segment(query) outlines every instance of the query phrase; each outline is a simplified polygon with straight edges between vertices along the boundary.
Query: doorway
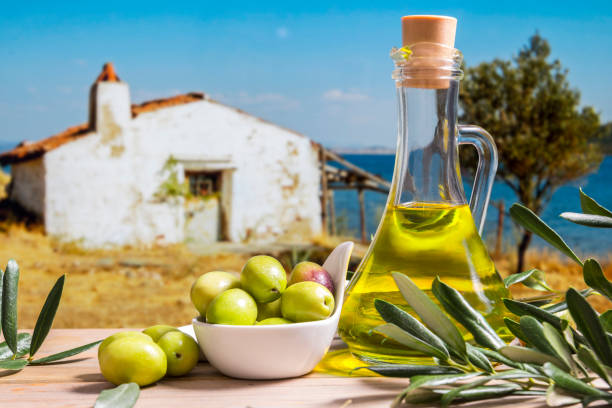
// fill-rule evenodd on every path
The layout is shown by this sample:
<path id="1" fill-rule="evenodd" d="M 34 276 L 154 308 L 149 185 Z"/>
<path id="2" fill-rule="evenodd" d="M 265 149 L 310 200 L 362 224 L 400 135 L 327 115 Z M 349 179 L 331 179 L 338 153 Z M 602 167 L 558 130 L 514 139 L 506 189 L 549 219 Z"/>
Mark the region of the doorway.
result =
<path id="1" fill-rule="evenodd" d="M 223 171 L 185 170 L 185 178 L 188 182 L 190 195 L 185 202 L 185 237 L 188 242 L 195 242 L 199 244 L 208 244 L 224 240 L 224 217 L 222 205 L 222 195 Z"/>

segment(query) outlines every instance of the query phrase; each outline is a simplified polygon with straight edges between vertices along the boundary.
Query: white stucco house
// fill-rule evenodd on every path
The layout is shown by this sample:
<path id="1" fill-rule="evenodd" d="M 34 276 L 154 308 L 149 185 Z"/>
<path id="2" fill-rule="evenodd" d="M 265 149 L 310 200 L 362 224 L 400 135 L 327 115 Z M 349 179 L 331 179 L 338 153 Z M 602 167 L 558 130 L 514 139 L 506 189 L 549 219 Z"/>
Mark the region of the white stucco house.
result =
<path id="1" fill-rule="evenodd" d="M 111 64 L 107 64 L 90 90 L 89 121 L 37 142 L 23 142 L 12 150 L 0 154 L 0 165 L 11 165 L 12 180 L 8 193 L 10 198 L 42 218 L 47 234 L 69 241 L 78 241 L 89 247 L 134 244 L 173 243 L 194 240 L 201 242 L 227 241 L 238 242 L 301 241 L 321 233 L 321 219 L 319 146 L 303 135 L 250 115 L 240 110 L 212 100 L 203 94 L 193 93 L 131 105 L 128 85 L 117 77 Z"/>

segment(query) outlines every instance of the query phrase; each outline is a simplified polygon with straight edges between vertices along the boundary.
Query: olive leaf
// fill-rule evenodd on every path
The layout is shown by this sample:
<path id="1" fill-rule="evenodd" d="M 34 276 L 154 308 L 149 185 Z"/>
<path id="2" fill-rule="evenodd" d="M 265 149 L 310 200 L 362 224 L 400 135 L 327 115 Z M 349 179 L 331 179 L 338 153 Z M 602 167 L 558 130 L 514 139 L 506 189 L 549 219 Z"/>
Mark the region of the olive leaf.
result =
<path id="1" fill-rule="evenodd" d="M 563 337 L 569 347 L 575 352 L 576 352 L 576 344 L 574 331 L 567 320 L 562 320 L 562 327 L 561 329 Z"/>
<path id="2" fill-rule="evenodd" d="M 582 266 L 582 262 L 578 257 L 559 235 L 534 213 L 529 209 L 515 202 L 510 208 L 509 212 L 514 221 L 528 230 L 536 234 L 577 263 Z"/>
<path id="3" fill-rule="evenodd" d="M 49 293 L 38 317 L 32 336 L 32 340 L 30 348 L 30 357 L 33 357 L 40 347 L 48 334 L 53 322 L 62 294 L 65 279 L 65 275 L 62 275 L 57 281 Z"/>
<path id="4" fill-rule="evenodd" d="M 410 379 L 410 386 L 403 391 L 406 395 L 421 387 L 427 387 L 451 384 L 471 378 L 482 375 L 482 373 L 474 373 L 449 374 L 437 375 L 423 375 L 415 376 Z"/>
<path id="5" fill-rule="evenodd" d="M 551 299 L 534 299 L 530 298 L 528 299 L 523 299 L 519 300 L 522 301 L 534 306 L 539 307 L 545 306 L 550 304 L 551 303 Z M 542 289 L 537 289 L 540 290 Z"/>
<path id="6" fill-rule="evenodd" d="M 538 269 L 535 268 L 519 273 L 512 274 L 504 279 L 504 283 L 507 288 L 515 284 L 519 283 L 523 283 L 524 285 L 536 290 L 551 292 L 555 292 L 547 283 L 545 279 L 545 273 Z"/>
<path id="7" fill-rule="evenodd" d="M 479 378 L 472 382 L 453 389 L 444 394 L 441 400 L 441 406 L 446 407 L 464 391 L 483 385 L 492 380 L 511 380 L 527 378 L 533 378 L 535 374 L 520 370 L 509 370 L 507 371 Z"/>
<path id="8" fill-rule="evenodd" d="M 426 325 L 437 335 L 462 356 L 466 356 L 466 347 L 465 342 L 460 332 L 451 321 L 429 297 L 420 289 L 404 274 L 397 272 L 391 272 L 392 276 L 395 281 L 397 286 L 405 300 Z"/>
<path id="9" fill-rule="evenodd" d="M 568 391 L 591 396 L 602 397 L 608 399 L 612 398 L 612 394 L 606 392 L 589 385 L 560 369 L 555 365 L 549 362 L 543 365 L 542 370 L 554 381 L 556 385 Z"/>
<path id="10" fill-rule="evenodd" d="M 504 364 L 510 367 L 522 369 L 522 363 L 517 363 L 510 359 L 504 356 L 497 351 L 492 350 L 478 347 L 473 347 L 476 349 L 482 354 L 486 356 L 489 360 L 500 363 Z"/>
<path id="11" fill-rule="evenodd" d="M 441 399 L 441 392 L 438 390 L 420 389 L 410 394 L 405 396 L 404 396 L 403 400 L 396 399 L 390 408 L 395 408 L 404 407 L 404 403 L 409 404 L 426 404 L 430 403 L 437 402 Z"/>
<path id="12" fill-rule="evenodd" d="M 586 214 L 600 215 L 603 216 L 612 217 L 612 212 L 602 206 L 596 201 L 590 197 L 580 188 L 580 200 L 582 212 Z"/>
<path id="13" fill-rule="evenodd" d="M 547 322 L 542 323 L 543 333 L 554 353 L 558 357 L 564 362 L 567 367 L 569 367 L 571 372 L 575 372 L 577 368 L 576 364 L 573 359 L 570 351 L 570 347 L 562 336 L 560 332 Z"/>
<path id="14" fill-rule="evenodd" d="M 512 274 L 504 279 L 504 284 L 507 288 L 513 285 L 521 282 L 528 278 L 533 273 L 538 270 L 536 269 L 531 269 L 526 271 Z"/>
<path id="15" fill-rule="evenodd" d="M 594 227 L 599 228 L 612 228 L 612 217 L 606 216 L 588 214 L 584 214 L 571 212 L 564 212 L 560 214 L 560 217 L 574 223 L 586 226 Z"/>
<path id="16" fill-rule="evenodd" d="M 538 320 L 531 316 L 522 316 L 520 319 L 520 324 L 522 331 L 533 346 L 540 351 L 554 357 L 559 357 L 553 347 L 549 342 L 545 334 L 543 325 Z M 569 365 L 562 363 L 559 365 L 566 370 L 569 370 Z"/>
<path id="17" fill-rule="evenodd" d="M 0 360 L 0 369 L 9 370 L 15 370 L 15 371 L 23 369 L 24 367 L 28 365 L 28 361 L 23 359 L 10 359 L 8 360 Z"/>
<path id="18" fill-rule="evenodd" d="M 514 384 L 509 384 L 505 385 L 481 386 L 459 391 L 453 398 L 462 402 L 474 401 L 498 397 L 502 397 L 513 393 L 522 388 L 518 385 Z M 443 402 L 442 406 L 447 406 L 450 402 Z"/>
<path id="19" fill-rule="evenodd" d="M 596 312 L 583 296 L 571 287 L 567 292 L 566 299 L 570 313 L 578 328 L 595 353 L 604 364 L 612 366 L 612 349 L 608 337 L 599 320 Z"/>
<path id="20" fill-rule="evenodd" d="M 546 395 L 546 402 L 548 406 L 553 407 L 563 406 L 575 404 L 581 402 L 581 400 L 572 395 L 565 392 L 564 390 L 560 389 L 553 384 L 551 384 L 547 390 Z"/>
<path id="21" fill-rule="evenodd" d="M 493 373 L 495 372 L 491 364 L 486 356 L 475 347 L 468 343 L 467 344 L 467 350 L 469 361 L 475 366 L 488 373 Z"/>
<path id="22" fill-rule="evenodd" d="M 484 317 L 469 304 L 458 291 L 445 284 L 436 276 L 432 286 L 432 291 L 446 312 L 461 324 L 474 336 L 474 340 L 485 347 L 496 349 L 505 346 L 505 343 L 490 326 Z"/>
<path id="23" fill-rule="evenodd" d="M 481 375 L 481 373 L 464 373 L 460 374 L 452 374 L 430 375 L 417 375 L 410 378 L 410 386 L 405 389 L 397 396 L 392 405 L 392 407 L 399 407 L 402 401 L 410 402 L 407 400 L 412 400 L 413 403 L 416 403 L 412 397 L 413 396 L 423 392 L 422 387 L 430 387 L 451 384 Z"/>
<path id="24" fill-rule="evenodd" d="M 403 330 L 394 324 L 390 323 L 378 326 L 374 330 L 381 333 L 399 343 L 410 348 L 421 352 L 427 355 L 444 360 L 448 360 L 449 355 L 446 349 L 443 350 L 428 344 L 420 339 Z"/>
<path id="25" fill-rule="evenodd" d="M 503 299 L 504 304 L 509 311 L 518 316 L 530 315 L 534 317 L 540 321 L 545 321 L 549 323 L 558 329 L 561 329 L 561 319 L 553 314 L 541 308 L 522 302 L 510 299 Z"/>
<path id="26" fill-rule="evenodd" d="M 532 269 L 533 273 L 528 276 L 522 283 L 526 286 L 531 288 L 531 289 L 548 292 L 555 292 L 555 290 L 549 286 L 545 279 L 545 273 L 538 269 Z"/>
<path id="27" fill-rule="evenodd" d="M 18 333 L 17 338 L 17 349 L 15 355 L 11 350 L 6 342 L 0 343 L 0 360 L 11 358 L 14 354 L 16 357 L 20 357 L 24 355 L 28 352 L 30 346 L 31 336 L 29 333 Z"/>
<path id="28" fill-rule="evenodd" d="M 32 365 L 42 365 L 47 364 L 61 360 L 65 358 L 73 356 L 94 347 L 102 342 L 102 340 L 99 340 L 88 344 L 47 356 L 39 359 L 33 360 L 29 363 Z"/>
<path id="29" fill-rule="evenodd" d="M 380 299 L 375 299 L 374 303 L 375 307 L 382 318 L 388 323 L 392 323 L 419 339 L 428 344 L 429 344 L 443 352 L 448 359 L 448 351 L 443 341 L 420 322 L 400 308 L 390 303 Z"/>
<path id="30" fill-rule="evenodd" d="M 519 369 L 525 371 L 530 372 L 535 375 L 541 375 L 541 373 L 536 365 L 514 361 L 504 356 L 497 351 L 487 349 L 479 348 L 479 351 L 486 356 L 490 361 L 494 362 L 498 362 L 503 364 L 509 367 Z"/>
<path id="31" fill-rule="evenodd" d="M 130 408 L 134 406 L 139 398 L 140 389 L 137 383 L 130 383 L 122 384 L 112 389 L 102 391 L 96 400 L 94 408 Z"/>
<path id="32" fill-rule="evenodd" d="M 504 318 L 504 322 L 506 326 L 514 336 L 520 340 L 524 343 L 529 344 L 529 342 L 527 338 L 523 332 L 521 327 L 520 324 L 508 318 Z"/>
<path id="33" fill-rule="evenodd" d="M 15 354 L 17 353 L 17 310 L 18 290 L 19 268 L 16 262 L 11 259 L 8 262 L 3 279 L 2 318 L 2 332 L 3 330 L 5 340 L 10 350 Z"/>
<path id="34" fill-rule="evenodd" d="M 517 362 L 536 364 L 541 365 L 547 362 L 551 362 L 558 366 L 564 366 L 563 362 L 556 357 L 541 352 L 534 349 L 518 346 L 505 346 L 499 350 L 501 354 L 510 359 Z"/>
<path id="35" fill-rule="evenodd" d="M 589 258 L 584 262 L 583 271 L 583 275 L 585 283 L 606 297 L 610 300 L 612 300 L 612 284 L 605 276 L 602 269 L 600 264 L 594 259 Z"/>
<path id="36" fill-rule="evenodd" d="M 577 353 L 578 358 L 584 363 L 586 367 L 587 367 L 598 375 L 603 379 L 609 384 L 611 384 L 610 377 L 606 369 L 601 363 L 595 354 L 591 349 L 586 347 L 580 344 Z"/>
<path id="37" fill-rule="evenodd" d="M 387 377 L 402 377 L 400 378 L 410 377 L 418 375 L 441 374 L 454 374 L 463 373 L 460 369 L 448 366 L 432 365 L 393 364 L 382 364 L 378 365 L 374 365 L 365 367 L 360 367 L 357 369 L 366 369 Z"/>
<path id="38" fill-rule="evenodd" d="M 608 333 L 612 333 L 612 310 L 607 310 L 606 312 L 602 313 L 599 317 L 599 319 L 601 323 L 604 328 Z"/>

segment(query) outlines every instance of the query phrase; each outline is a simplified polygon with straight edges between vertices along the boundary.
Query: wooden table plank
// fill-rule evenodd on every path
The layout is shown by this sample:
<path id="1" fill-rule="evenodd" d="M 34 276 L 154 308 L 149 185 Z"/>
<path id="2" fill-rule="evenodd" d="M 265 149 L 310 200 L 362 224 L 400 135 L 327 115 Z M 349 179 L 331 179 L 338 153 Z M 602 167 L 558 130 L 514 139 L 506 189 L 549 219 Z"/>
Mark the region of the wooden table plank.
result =
<path id="1" fill-rule="evenodd" d="M 231 379 L 222 375 L 207 363 L 200 363 L 188 376 L 177 378 L 168 378 L 153 386 L 143 389 L 136 407 L 171 407 L 177 405 L 181 408 L 199 407 L 274 408 L 303 407 L 332 408 L 349 407 L 388 407 L 393 399 L 408 383 L 408 379 L 395 379 L 376 377 L 349 378 L 313 373 L 299 378 L 268 381 Z M 0 377 L 0 407 L 22 408 L 43 407 L 92 407 L 100 391 L 114 386 L 104 380 L 97 367 L 97 347 L 70 359 L 70 363 L 47 366 L 29 367 L 13 375 Z M 40 352 L 40 357 L 101 339 L 117 331 L 112 329 L 60 329 L 51 331 Z M 505 399 L 503 404 L 473 404 L 469 406 L 509 406 L 518 404 L 527 407 L 543 407 L 542 401 L 531 401 L 524 399 Z"/>

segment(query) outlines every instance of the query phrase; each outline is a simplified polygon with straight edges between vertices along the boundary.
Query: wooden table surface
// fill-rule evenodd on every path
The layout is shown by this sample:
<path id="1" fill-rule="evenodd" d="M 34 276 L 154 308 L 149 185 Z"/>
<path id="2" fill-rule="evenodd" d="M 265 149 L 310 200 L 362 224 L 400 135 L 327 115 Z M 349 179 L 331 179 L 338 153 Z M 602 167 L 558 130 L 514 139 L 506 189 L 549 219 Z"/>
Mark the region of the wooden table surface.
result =
<path id="1" fill-rule="evenodd" d="M 232 379 L 222 375 L 207 363 L 200 363 L 190 374 L 184 377 L 163 380 L 155 385 L 143 389 L 135 407 L 213 408 L 218 407 L 254 408 L 327 407 L 345 408 L 362 407 L 388 407 L 395 396 L 408 384 L 408 380 L 377 377 L 340 377 L 314 373 L 299 378 L 269 381 Z M 96 347 L 69 359 L 65 363 L 46 366 L 33 366 L 11 375 L 0 376 L 0 408 L 36 407 L 92 407 L 99 393 L 114 386 L 105 380 L 99 372 Z M 40 357 L 104 338 L 119 330 L 115 329 L 53 329 L 37 355 Z M 495 403 L 475 403 L 468 406 L 495 407 L 518 405 L 522 407 L 544 407 L 543 400 L 509 398 Z"/>

